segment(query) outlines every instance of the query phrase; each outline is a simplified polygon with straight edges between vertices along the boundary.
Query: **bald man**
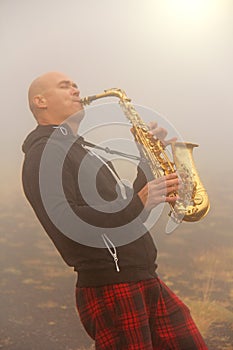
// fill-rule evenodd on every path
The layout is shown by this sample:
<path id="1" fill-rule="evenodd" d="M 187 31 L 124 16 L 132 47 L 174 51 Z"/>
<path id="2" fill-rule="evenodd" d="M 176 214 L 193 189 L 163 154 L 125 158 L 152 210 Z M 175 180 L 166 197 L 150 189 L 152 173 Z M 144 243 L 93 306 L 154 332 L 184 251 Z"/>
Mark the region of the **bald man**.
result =
<path id="1" fill-rule="evenodd" d="M 174 202 L 178 198 L 168 196 L 178 189 L 179 181 L 175 173 L 157 179 L 153 179 L 144 162 L 140 160 L 137 175 L 132 187 L 126 187 L 121 181 L 111 163 L 90 149 L 91 144 L 78 134 L 79 126 L 84 116 L 84 111 L 77 85 L 67 76 L 58 72 L 49 72 L 34 80 L 30 86 L 28 95 L 30 108 L 38 124 L 36 128 L 27 137 L 23 145 L 25 156 L 22 175 L 25 194 L 43 227 L 66 263 L 78 272 L 76 291 L 77 308 L 82 322 L 87 332 L 95 341 L 96 349 L 109 350 L 151 349 L 170 350 L 207 349 L 186 305 L 158 278 L 156 270 L 157 266 L 156 261 L 157 251 L 150 233 L 146 229 L 143 222 L 152 208 L 163 202 Z M 166 130 L 159 128 L 156 123 L 151 123 L 151 132 L 167 145 L 170 141 L 164 141 L 167 134 Z M 119 244 L 119 237 L 125 237 L 125 244 Z"/>

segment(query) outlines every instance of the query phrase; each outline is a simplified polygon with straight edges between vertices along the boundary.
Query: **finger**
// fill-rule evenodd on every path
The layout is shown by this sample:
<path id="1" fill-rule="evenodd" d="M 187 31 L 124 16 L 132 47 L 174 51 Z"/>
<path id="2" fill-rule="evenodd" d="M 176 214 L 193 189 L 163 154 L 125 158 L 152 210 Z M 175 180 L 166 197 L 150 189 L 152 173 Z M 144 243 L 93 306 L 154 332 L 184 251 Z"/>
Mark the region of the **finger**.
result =
<path id="1" fill-rule="evenodd" d="M 159 193 L 166 194 L 174 192 L 178 190 L 179 184 L 177 182 L 173 182 L 168 185 L 161 184 L 154 186 L 153 191 L 153 193 Z"/>
<path id="2" fill-rule="evenodd" d="M 161 203 L 166 202 L 171 203 L 175 203 L 179 198 L 180 197 L 176 195 L 170 196 L 162 195 L 158 198 L 160 199 L 157 199 L 157 202 Z"/>
<path id="3" fill-rule="evenodd" d="M 159 127 L 154 130 L 155 131 L 155 135 L 156 135 L 158 139 L 163 140 L 164 140 L 168 133 L 167 130 L 161 127 Z"/>
<path id="4" fill-rule="evenodd" d="M 157 184 L 153 184 L 147 188 L 149 189 L 151 195 L 156 196 L 165 195 L 165 196 L 170 194 L 173 193 L 177 193 L 180 187 L 180 183 L 179 179 L 176 179 L 165 182 L 164 182 Z"/>
<path id="5" fill-rule="evenodd" d="M 151 184 L 158 185 L 162 184 L 166 186 L 166 181 L 175 180 L 180 181 L 177 174 L 175 173 L 170 173 L 172 174 L 165 175 L 155 179 L 150 182 Z"/>
<path id="6" fill-rule="evenodd" d="M 179 185 L 172 185 L 174 186 L 167 187 L 166 192 L 167 195 L 174 193 L 175 195 L 177 193 L 179 189 Z"/>
<path id="7" fill-rule="evenodd" d="M 154 195 L 168 195 L 174 193 L 175 195 L 178 191 L 179 189 L 179 185 L 178 183 L 174 183 L 167 186 L 154 186 L 154 188 L 149 191 Z"/>
<path id="8" fill-rule="evenodd" d="M 151 123 L 150 121 L 148 125 L 149 129 L 149 130 L 156 129 L 158 125 L 157 122 L 153 121 L 151 121 Z"/>
<path id="9" fill-rule="evenodd" d="M 165 181 L 166 187 L 171 187 L 169 186 L 177 185 L 181 184 L 181 180 L 177 177 L 175 178 L 173 178 Z"/>
<path id="10" fill-rule="evenodd" d="M 165 175 L 164 176 L 165 180 L 171 180 L 169 179 L 179 178 L 177 173 L 175 172 Z"/>
<path id="11" fill-rule="evenodd" d="M 167 135 L 168 131 L 167 133 L 167 130 L 161 127 L 155 127 L 157 128 L 152 128 L 150 129 L 150 133 L 155 137 L 162 141 L 164 140 Z"/>
<path id="12" fill-rule="evenodd" d="M 172 203 L 176 202 L 179 198 L 179 196 L 175 195 L 173 196 L 166 196 L 165 198 L 165 202 Z"/>
<path id="13" fill-rule="evenodd" d="M 168 146 L 168 145 L 173 143 L 177 141 L 177 137 L 174 137 L 168 140 L 164 140 L 163 143 L 165 147 Z"/>
<path id="14" fill-rule="evenodd" d="M 170 174 L 164 175 L 156 179 L 158 182 L 165 181 L 173 179 L 178 178 L 178 174 L 175 172 L 171 173 Z"/>

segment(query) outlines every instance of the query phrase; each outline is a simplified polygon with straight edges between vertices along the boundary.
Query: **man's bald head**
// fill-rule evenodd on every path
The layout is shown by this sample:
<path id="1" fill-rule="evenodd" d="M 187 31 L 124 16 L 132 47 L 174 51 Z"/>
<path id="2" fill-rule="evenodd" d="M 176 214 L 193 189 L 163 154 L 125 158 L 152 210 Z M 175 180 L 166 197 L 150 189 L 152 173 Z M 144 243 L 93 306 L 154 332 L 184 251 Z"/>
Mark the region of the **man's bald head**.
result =
<path id="1" fill-rule="evenodd" d="M 54 80 L 58 75 L 61 75 L 61 73 L 55 72 L 48 72 L 36 78 L 31 84 L 28 91 L 28 97 L 29 105 L 30 109 L 34 115 L 36 107 L 36 97 L 39 96 L 43 97 L 43 95 L 49 88 L 49 87 Z"/>
<path id="2" fill-rule="evenodd" d="M 59 72 L 50 72 L 40 76 L 34 80 L 31 84 L 29 88 L 28 95 L 29 105 L 32 112 L 38 123 L 43 124 L 60 123 L 70 116 L 78 112 L 83 109 L 82 104 L 80 102 L 79 91 L 76 84 L 68 77 L 64 74 Z"/>

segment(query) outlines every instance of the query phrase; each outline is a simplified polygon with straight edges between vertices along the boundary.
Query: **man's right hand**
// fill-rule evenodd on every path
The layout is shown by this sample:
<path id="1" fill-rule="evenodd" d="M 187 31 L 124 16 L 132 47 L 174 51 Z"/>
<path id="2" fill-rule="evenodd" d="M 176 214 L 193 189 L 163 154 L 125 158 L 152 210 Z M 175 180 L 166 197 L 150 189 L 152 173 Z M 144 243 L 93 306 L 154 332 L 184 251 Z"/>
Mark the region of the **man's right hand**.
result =
<path id="1" fill-rule="evenodd" d="M 141 200 L 143 204 L 145 209 L 150 211 L 159 204 L 163 202 L 167 202 L 172 203 L 178 199 L 177 192 L 179 187 L 180 181 L 176 173 L 172 173 L 153 180 L 147 183 L 138 193 L 138 195 Z M 171 196 L 168 195 L 173 193 L 177 193 Z"/>

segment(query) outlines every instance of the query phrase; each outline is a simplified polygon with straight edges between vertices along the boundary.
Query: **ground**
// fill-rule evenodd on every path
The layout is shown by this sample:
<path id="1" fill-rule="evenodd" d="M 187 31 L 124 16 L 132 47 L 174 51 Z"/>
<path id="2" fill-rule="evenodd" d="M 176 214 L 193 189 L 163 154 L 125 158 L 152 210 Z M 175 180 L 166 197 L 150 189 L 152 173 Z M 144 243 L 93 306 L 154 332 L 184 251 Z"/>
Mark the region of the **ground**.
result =
<path id="1" fill-rule="evenodd" d="M 76 280 L 76 276 L 72 269 L 66 266 L 58 254 L 50 241 L 38 223 L 33 213 L 22 197 L 9 204 L 1 207 L 1 229 L 0 248 L 1 278 L 0 282 L 1 298 L 1 308 L 0 349 L 13 350 L 85 350 L 94 349 L 92 340 L 88 337 L 79 321 L 75 306 L 74 288 Z M 159 250 L 158 271 L 161 278 L 186 302 L 208 345 L 210 350 L 233 350 L 233 310 L 232 305 L 233 289 L 232 285 L 233 277 L 232 271 L 233 261 L 231 228 L 232 220 L 227 210 L 223 208 L 210 220 L 204 220 L 197 224 L 184 224 L 169 236 L 164 234 L 163 219 L 152 232 Z"/>

